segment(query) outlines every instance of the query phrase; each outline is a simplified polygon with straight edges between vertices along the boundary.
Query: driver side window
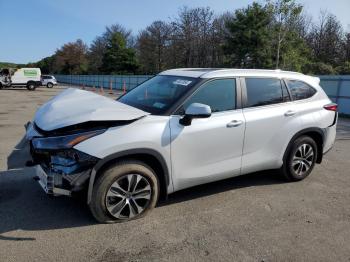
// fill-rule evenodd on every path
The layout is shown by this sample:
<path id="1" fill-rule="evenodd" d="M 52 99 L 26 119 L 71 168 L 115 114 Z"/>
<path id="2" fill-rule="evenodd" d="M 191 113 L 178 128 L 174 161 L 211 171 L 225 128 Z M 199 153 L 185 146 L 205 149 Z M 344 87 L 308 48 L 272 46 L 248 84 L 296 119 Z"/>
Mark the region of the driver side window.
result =
<path id="1" fill-rule="evenodd" d="M 199 103 L 211 106 L 212 113 L 233 110 L 236 108 L 236 83 L 235 79 L 217 79 L 219 80 L 214 80 L 203 84 L 183 105 L 181 112 L 182 114 L 186 110 L 189 105 L 193 103 Z"/>

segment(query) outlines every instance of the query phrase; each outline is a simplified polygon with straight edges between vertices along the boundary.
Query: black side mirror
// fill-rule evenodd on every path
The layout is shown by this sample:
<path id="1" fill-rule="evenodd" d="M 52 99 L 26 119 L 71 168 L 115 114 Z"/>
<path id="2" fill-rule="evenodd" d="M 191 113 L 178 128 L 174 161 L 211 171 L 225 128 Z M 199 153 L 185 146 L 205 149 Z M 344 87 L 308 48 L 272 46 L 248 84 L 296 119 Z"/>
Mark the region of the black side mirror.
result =
<path id="1" fill-rule="evenodd" d="M 192 121 L 192 119 L 199 118 L 209 118 L 211 115 L 211 110 L 210 106 L 204 104 L 198 103 L 193 103 L 186 109 L 185 114 L 180 120 L 179 123 L 184 126 L 188 126 L 191 125 Z"/>

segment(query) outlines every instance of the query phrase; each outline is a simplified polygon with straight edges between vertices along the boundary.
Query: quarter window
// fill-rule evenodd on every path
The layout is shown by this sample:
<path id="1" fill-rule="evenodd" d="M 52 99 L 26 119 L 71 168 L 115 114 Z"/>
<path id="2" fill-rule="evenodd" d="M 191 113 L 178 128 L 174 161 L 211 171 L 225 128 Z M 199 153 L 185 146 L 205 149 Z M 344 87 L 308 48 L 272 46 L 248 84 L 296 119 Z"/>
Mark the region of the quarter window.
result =
<path id="1" fill-rule="evenodd" d="M 219 80 L 214 80 L 207 83 L 203 84 L 195 94 L 188 100 L 184 104 L 183 109 L 186 109 L 190 104 L 195 103 L 200 103 L 208 105 L 211 107 L 212 112 L 220 112 L 225 111 L 232 110 L 236 108 L 236 83 L 235 79 L 217 79 Z"/>
<path id="2" fill-rule="evenodd" d="M 265 78 L 246 78 L 247 100 L 247 107 L 253 107 L 281 103 L 285 101 L 290 101 L 288 92 L 286 88 L 282 88 L 281 79 Z"/>
<path id="3" fill-rule="evenodd" d="M 307 84 L 301 81 L 293 80 L 286 80 L 288 86 L 292 96 L 294 100 L 300 100 L 309 98 L 313 96 L 316 92 L 316 90 Z"/>

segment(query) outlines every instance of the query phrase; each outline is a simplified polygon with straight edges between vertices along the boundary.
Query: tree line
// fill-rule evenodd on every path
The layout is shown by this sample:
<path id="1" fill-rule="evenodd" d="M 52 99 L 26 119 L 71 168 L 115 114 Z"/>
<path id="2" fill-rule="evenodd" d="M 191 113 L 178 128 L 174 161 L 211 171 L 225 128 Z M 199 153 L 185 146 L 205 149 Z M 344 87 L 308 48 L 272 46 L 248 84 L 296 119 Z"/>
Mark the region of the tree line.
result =
<path id="1" fill-rule="evenodd" d="M 170 68 L 191 67 L 214 67 L 279 69 L 303 72 L 309 74 L 350 74 L 350 32 L 345 32 L 341 24 L 334 15 L 327 12 L 321 12 L 318 19 L 315 23 L 305 12 L 302 5 L 293 0 L 269 0 L 262 4 L 255 2 L 244 8 L 218 15 L 210 7 L 194 8 L 182 7 L 176 17 L 168 21 L 155 21 L 136 35 L 130 30 L 119 24 L 108 26 L 103 34 L 96 37 L 89 46 L 80 39 L 63 45 L 51 56 L 29 65 L 40 67 L 44 73 L 69 74 L 154 74 Z"/>

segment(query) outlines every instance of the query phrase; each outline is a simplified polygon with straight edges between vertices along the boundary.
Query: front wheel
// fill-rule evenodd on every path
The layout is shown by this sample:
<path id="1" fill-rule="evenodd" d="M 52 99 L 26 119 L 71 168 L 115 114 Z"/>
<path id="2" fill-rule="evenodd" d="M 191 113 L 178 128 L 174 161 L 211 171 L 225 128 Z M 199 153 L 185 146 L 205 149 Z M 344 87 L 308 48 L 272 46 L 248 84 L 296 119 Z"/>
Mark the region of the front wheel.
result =
<path id="1" fill-rule="evenodd" d="M 53 86 L 53 84 L 51 83 L 47 83 L 47 88 L 52 88 Z"/>
<path id="2" fill-rule="evenodd" d="M 155 172 L 148 166 L 142 162 L 129 160 L 129 161 L 120 162 L 104 171 L 98 178 L 93 188 L 92 198 L 89 206 L 92 213 L 96 220 L 102 223 L 124 222 L 145 216 L 150 210 L 154 208 L 157 202 L 159 194 L 159 183 Z"/>
<path id="3" fill-rule="evenodd" d="M 312 171 L 315 165 L 316 160 L 317 156 L 317 146 L 315 142 L 311 137 L 307 136 L 301 136 L 292 142 L 292 145 L 287 153 L 281 170 L 284 175 L 288 181 L 298 181 L 302 180 L 308 176 Z"/>

